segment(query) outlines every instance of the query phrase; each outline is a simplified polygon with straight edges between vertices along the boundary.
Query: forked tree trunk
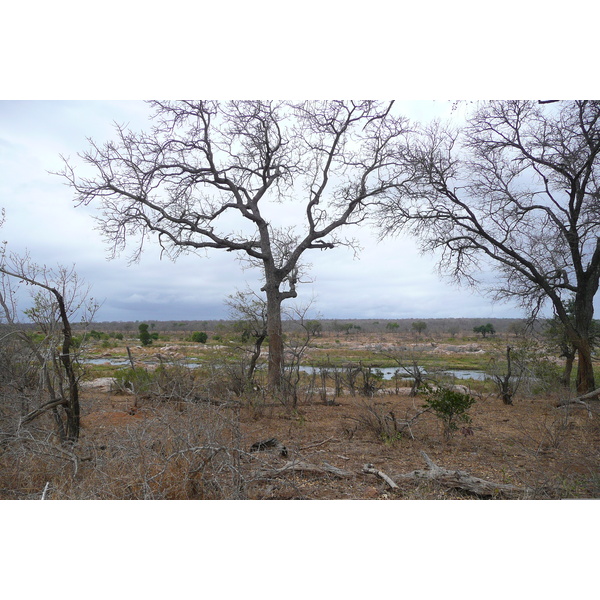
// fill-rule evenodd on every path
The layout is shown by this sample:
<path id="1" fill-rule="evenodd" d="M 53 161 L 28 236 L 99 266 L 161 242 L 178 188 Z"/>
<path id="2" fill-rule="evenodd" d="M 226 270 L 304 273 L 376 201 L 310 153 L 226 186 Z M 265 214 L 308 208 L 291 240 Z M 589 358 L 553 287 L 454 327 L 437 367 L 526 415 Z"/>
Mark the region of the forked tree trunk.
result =
<path id="1" fill-rule="evenodd" d="M 248 381 L 252 382 L 256 368 L 256 365 L 260 357 L 262 345 L 267 335 L 259 335 L 256 339 L 254 345 L 254 350 L 251 357 L 248 372 Z"/>

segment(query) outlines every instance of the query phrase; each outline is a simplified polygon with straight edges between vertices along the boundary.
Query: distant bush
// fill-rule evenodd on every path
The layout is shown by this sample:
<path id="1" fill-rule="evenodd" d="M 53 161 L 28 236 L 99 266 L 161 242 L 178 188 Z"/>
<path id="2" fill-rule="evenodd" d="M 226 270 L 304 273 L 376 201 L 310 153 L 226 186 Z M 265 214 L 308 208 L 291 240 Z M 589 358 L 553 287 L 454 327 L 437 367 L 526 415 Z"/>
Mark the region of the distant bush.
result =
<path id="1" fill-rule="evenodd" d="M 193 332 L 191 336 L 191 341 L 193 342 L 205 344 L 207 341 L 208 337 L 206 333 L 204 332 Z"/>
<path id="2" fill-rule="evenodd" d="M 481 333 L 484 338 L 485 338 L 487 334 L 493 335 L 496 333 L 495 329 L 493 325 L 489 323 L 485 324 L 487 325 L 482 325 L 474 327 L 473 330 L 474 333 Z"/>
<path id="3" fill-rule="evenodd" d="M 97 340 L 105 340 L 109 338 L 108 334 L 94 330 L 91 330 L 89 334 L 90 337 Z"/>
<path id="4" fill-rule="evenodd" d="M 152 337 L 148 330 L 149 326 L 145 323 L 141 323 L 138 328 L 139 330 L 139 338 L 143 346 L 151 345 L 152 341 Z"/>
<path id="5" fill-rule="evenodd" d="M 423 321 L 416 321 L 418 322 L 413 322 L 411 326 L 413 330 L 417 332 L 420 336 L 427 328 L 427 323 Z"/>

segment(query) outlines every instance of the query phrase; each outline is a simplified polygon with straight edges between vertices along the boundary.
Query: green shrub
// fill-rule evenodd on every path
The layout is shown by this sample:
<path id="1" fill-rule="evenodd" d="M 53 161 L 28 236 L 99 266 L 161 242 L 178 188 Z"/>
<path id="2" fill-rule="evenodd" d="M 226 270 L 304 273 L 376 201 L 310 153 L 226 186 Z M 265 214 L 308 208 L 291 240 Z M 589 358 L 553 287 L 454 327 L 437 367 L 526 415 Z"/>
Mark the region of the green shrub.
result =
<path id="1" fill-rule="evenodd" d="M 132 391 L 138 394 L 147 394 L 150 392 L 154 378 L 153 374 L 149 372 L 145 369 L 140 367 L 133 368 L 135 369 L 130 368 L 119 371 L 116 376 L 116 383 L 117 389 Z"/>
<path id="2" fill-rule="evenodd" d="M 91 330 L 89 334 L 90 337 L 97 340 L 105 340 L 109 338 L 108 334 L 94 330 Z"/>
<path id="3" fill-rule="evenodd" d="M 139 338 L 143 346 L 146 346 L 152 343 L 152 337 L 148 330 L 148 324 L 143 323 L 138 326 L 139 332 Z"/>
<path id="4" fill-rule="evenodd" d="M 82 343 L 84 339 L 84 335 L 74 335 L 71 340 L 72 348 L 80 348 Z"/>
<path id="5" fill-rule="evenodd" d="M 444 424 L 444 435 L 448 440 L 458 428 L 458 423 L 471 423 L 471 418 L 468 411 L 475 402 L 477 400 L 468 394 L 464 394 L 444 387 L 440 387 L 435 390 L 428 390 L 424 407 L 434 413 Z"/>
<path id="6" fill-rule="evenodd" d="M 204 332 L 193 332 L 191 336 L 191 341 L 193 342 L 205 344 L 207 341 L 208 337 L 206 333 Z"/>

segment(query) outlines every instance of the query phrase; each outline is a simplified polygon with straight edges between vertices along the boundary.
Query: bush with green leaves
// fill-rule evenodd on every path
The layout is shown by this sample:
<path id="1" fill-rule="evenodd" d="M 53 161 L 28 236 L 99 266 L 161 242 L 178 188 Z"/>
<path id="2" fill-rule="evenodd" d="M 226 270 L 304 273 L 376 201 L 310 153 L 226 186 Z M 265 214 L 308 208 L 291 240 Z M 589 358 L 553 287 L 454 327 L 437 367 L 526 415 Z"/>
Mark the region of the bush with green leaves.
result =
<path id="1" fill-rule="evenodd" d="M 476 333 L 481 333 L 483 337 L 484 338 L 485 338 L 487 334 L 494 335 L 496 332 L 494 326 L 490 323 L 485 324 L 487 325 L 480 325 L 473 328 L 473 332 Z"/>
<path id="2" fill-rule="evenodd" d="M 471 418 L 468 412 L 471 407 L 477 400 L 471 396 L 445 387 L 438 387 L 436 390 L 427 390 L 427 398 L 423 406 L 432 412 L 443 422 L 445 439 L 449 439 L 458 428 L 458 423 L 463 423 L 467 424 L 471 422 Z"/>
<path id="3" fill-rule="evenodd" d="M 193 342 L 205 344 L 207 342 L 208 336 L 205 332 L 193 332 L 191 336 L 191 341 Z"/>
<path id="4" fill-rule="evenodd" d="M 154 378 L 154 374 L 141 367 L 122 369 L 115 376 L 117 389 L 142 395 L 150 393 Z"/>
<path id="5" fill-rule="evenodd" d="M 103 332 L 101 332 L 94 330 L 90 330 L 89 335 L 90 337 L 96 340 L 105 340 L 109 338 L 109 335 Z"/>
<path id="6" fill-rule="evenodd" d="M 148 330 L 149 326 L 145 323 L 141 323 L 138 327 L 139 331 L 139 338 L 143 346 L 151 345 L 152 341 L 152 336 Z"/>

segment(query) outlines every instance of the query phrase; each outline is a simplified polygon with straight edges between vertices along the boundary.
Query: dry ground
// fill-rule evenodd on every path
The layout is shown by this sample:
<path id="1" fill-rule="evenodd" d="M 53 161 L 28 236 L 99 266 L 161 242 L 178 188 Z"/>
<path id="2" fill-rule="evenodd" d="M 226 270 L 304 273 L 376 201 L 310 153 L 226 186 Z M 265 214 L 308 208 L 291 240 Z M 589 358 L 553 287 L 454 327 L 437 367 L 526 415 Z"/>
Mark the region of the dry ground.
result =
<path id="1" fill-rule="evenodd" d="M 491 481 L 530 489 L 522 498 L 600 498 L 600 422 L 597 412 L 591 418 L 584 408 L 558 409 L 554 398 L 519 399 L 510 407 L 494 397 L 481 398 L 470 411 L 473 419 L 469 430 L 457 432 L 450 441 L 445 441 L 440 422 L 430 413 L 423 414 L 398 439 L 382 439 L 369 424 L 368 416 L 393 414 L 399 422 L 420 412 L 423 399 L 392 395 L 370 398 L 343 396 L 333 406 L 314 402 L 292 410 L 279 404 L 238 407 L 179 405 L 147 400 L 134 407 L 132 397 L 100 393 L 83 398 L 83 427 L 75 477 L 68 461 L 59 473 L 41 473 L 29 482 L 22 494 L 40 492 L 47 477 L 54 498 L 160 498 L 339 499 L 436 499 L 473 497 L 430 482 L 417 482 L 397 475 L 425 467 L 420 451 L 424 451 L 438 466 L 461 470 Z M 342 477 L 326 472 L 275 471 L 291 461 L 321 467 L 330 465 L 350 473 Z M 280 447 L 250 453 L 251 444 L 275 437 L 287 448 L 287 457 L 282 456 Z M 367 462 L 394 478 L 400 488 L 393 491 L 382 478 L 361 472 Z M 34 468 L 22 461 L 21 468 Z"/>

